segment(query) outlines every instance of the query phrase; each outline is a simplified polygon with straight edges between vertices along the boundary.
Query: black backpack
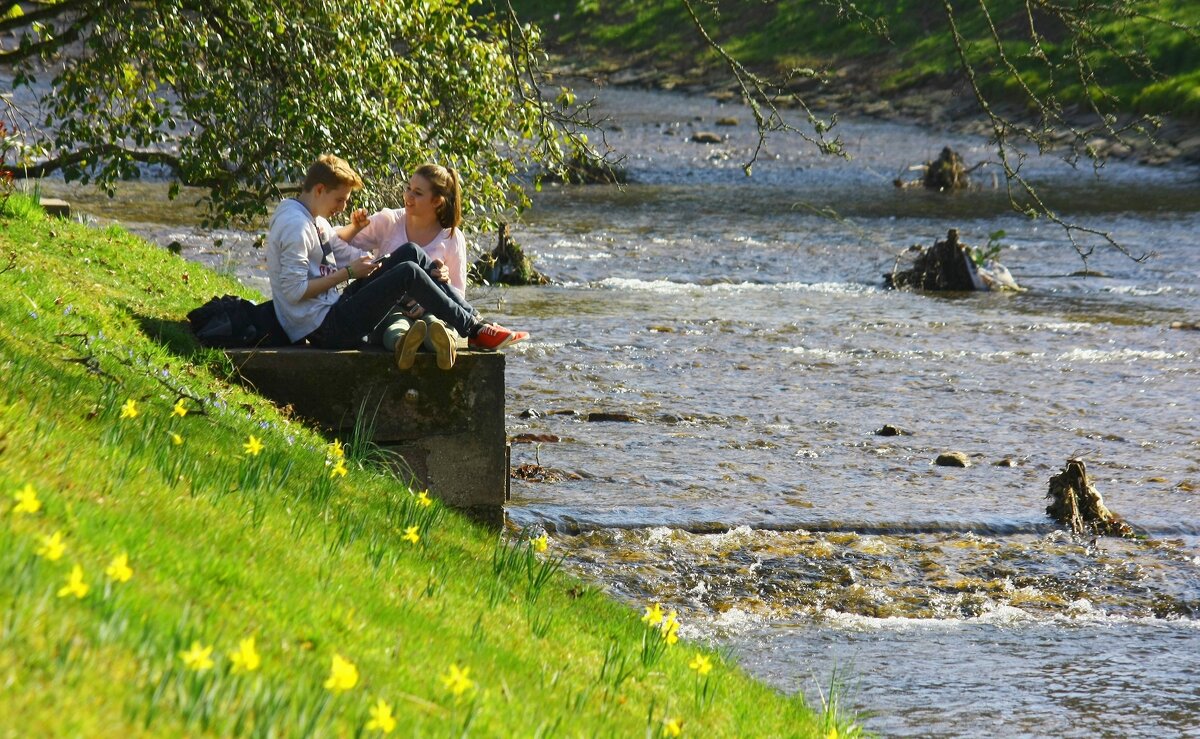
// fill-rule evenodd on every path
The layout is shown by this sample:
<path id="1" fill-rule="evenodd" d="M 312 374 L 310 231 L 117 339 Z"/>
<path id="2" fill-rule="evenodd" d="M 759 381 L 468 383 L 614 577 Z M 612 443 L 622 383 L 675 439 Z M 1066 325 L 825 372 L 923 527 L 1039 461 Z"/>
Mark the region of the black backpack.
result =
<path id="1" fill-rule="evenodd" d="M 284 346 L 291 343 L 276 316 L 272 300 L 257 305 L 248 300 L 232 295 L 218 296 L 186 314 L 193 332 L 199 342 L 205 346 L 223 348 Z"/>

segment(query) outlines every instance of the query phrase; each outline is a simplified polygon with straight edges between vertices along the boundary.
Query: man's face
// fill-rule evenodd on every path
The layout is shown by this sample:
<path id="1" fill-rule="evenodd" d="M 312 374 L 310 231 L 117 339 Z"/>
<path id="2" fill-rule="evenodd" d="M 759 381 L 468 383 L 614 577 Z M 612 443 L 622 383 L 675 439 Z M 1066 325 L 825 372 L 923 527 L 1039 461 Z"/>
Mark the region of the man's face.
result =
<path id="1" fill-rule="evenodd" d="M 315 215 L 328 218 L 343 212 L 346 207 L 353 189 L 347 185 L 330 189 L 319 183 L 314 189 L 315 197 L 313 201 Z"/>

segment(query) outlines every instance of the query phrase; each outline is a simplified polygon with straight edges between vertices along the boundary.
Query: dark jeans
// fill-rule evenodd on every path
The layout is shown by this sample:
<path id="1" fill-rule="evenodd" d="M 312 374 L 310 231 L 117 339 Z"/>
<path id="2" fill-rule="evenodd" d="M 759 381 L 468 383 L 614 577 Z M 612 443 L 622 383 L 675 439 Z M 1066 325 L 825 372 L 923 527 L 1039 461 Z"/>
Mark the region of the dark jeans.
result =
<path id="1" fill-rule="evenodd" d="M 319 327 L 307 339 L 320 348 L 336 349 L 356 347 L 376 327 L 404 296 L 414 300 L 429 313 L 443 321 L 464 336 L 470 336 L 478 322 L 473 308 L 448 285 L 434 280 L 429 274 L 432 261 L 420 247 L 411 242 L 403 245 L 381 260 L 379 268 L 368 277 L 354 281 L 344 290 L 337 303 L 332 306 Z"/>

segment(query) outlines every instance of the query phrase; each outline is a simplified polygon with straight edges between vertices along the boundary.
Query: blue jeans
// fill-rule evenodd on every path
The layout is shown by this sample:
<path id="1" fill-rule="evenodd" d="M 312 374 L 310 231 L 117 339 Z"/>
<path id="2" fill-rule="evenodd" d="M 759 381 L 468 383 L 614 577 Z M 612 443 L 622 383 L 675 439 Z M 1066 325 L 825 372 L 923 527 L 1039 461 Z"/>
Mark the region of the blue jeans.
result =
<path id="1" fill-rule="evenodd" d="M 331 349 L 354 348 L 387 316 L 402 298 L 406 296 L 464 336 L 471 336 L 479 323 L 474 309 L 447 284 L 434 280 L 429 273 L 433 262 L 420 247 L 410 241 L 382 259 L 377 270 L 368 277 L 352 282 L 343 292 L 337 303 L 332 306 L 316 331 L 309 335 L 308 340 L 318 347 Z"/>

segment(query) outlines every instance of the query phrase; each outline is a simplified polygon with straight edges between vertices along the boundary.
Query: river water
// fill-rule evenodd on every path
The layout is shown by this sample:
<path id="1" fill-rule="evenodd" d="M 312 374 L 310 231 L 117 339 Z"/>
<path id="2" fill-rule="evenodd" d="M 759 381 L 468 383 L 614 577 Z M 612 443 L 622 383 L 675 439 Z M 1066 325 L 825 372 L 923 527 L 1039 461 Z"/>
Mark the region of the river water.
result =
<path id="1" fill-rule="evenodd" d="M 974 174 L 981 189 L 951 195 L 894 189 L 891 180 L 950 144 L 971 164 L 993 157 L 985 139 L 882 122 L 846 121 L 837 126 L 854 159 L 825 159 L 797 141 L 771 140 L 748 180 L 740 167 L 754 144 L 748 111 L 703 97 L 603 89 L 598 108 L 614 117 L 607 139 L 628 154 L 629 187 L 545 187 L 514 234 L 555 282 L 547 288 L 474 289 L 471 299 L 491 317 L 533 332 L 534 340 L 508 349 L 509 434 L 551 435 L 559 440 L 513 446 L 513 466 L 538 465 L 541 481 L 514 480 L 509 515 L 518 526 L 547 530 L 573 569 L 638 607 L 655 601 L 679 610 L 686 635 L 725 648 L 752 674 L 813 699 L 835 677 L 845 682 L 843 701 L 866 714 L 865 726 L 887 736 L 1200 736 L 1200 332 L 1169 328 L 1171 321 L 1200 321 L 1200 175 L 1195 168 L 1154 169 L 1121 163 L 1072 169 L 1053 157 L 1029 159 L 1022 172 L 1040 184 L 1062 217 L 1111 233 L 1136 254 L 1158 253 L 1142 263 L 1103 247 L 1084 265 L 1061 227 L 1013 214 L 986 166 Z M 910 244 L 930 245 L 951 227 L 976 246 L 1003 229 L 1001 259 L 1028 292 L 945 297 L 882 290 L 881 277 Z M 1072 457 L 1084 459 L 1105 502 L 1146 536 L 1138 541 L 1075 539 L 1052 527 L 1044 512 L 1048 479 Z M 187 253 L 265 290 L 264 274 L 246 234 L 205 232 L 130 223 L 160 241 L 179 240 Z M 934 457 L 948 450 L 969 455 L 969 468 L 935 467 Z M 695 144 L 687 136 L 699 128 L 728 136 L 723 144 Z M 908 433 L 887 438 L 874 433 L 887 423 Z M 597 422 L 597 413 L 625 414 L 629 422 Z M 719 116 L 736 116 L 740 125 L 716 128 Z"/>

